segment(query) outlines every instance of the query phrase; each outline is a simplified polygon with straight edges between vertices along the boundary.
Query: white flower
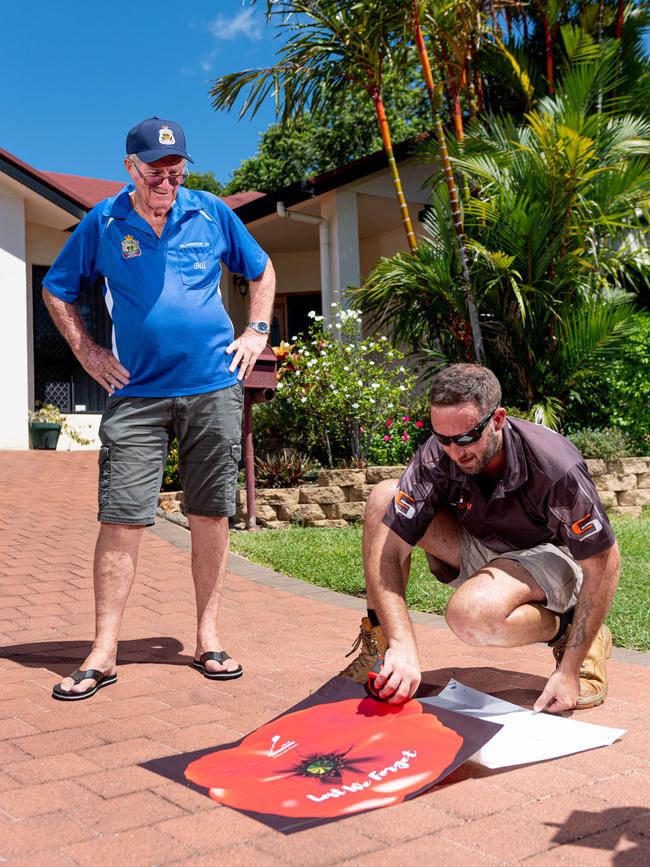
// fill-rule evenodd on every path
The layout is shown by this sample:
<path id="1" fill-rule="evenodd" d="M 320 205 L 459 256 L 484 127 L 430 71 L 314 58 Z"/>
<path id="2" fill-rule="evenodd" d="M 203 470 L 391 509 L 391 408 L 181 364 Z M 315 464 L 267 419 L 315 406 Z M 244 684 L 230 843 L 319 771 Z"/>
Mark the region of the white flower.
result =
<path id="1" fill-rule="evenodd" d="M 359 403 L 355 402 L 356 403 L 352 403 L 351 406 L 354 410 L 355 409 L 359 408 Z"/>
<path id="2" fill-rule="evenodd" d="M 316 315 L 316 314 L 315 310 L 311 310 L 307 314 L 309 318 L 315 319 Z"/>
<path id="3" fill-rule="evenodd" d="M 301 403 L 306 403 L 307 399 L 307 397 L 303 396 L 301 399 Z"/>

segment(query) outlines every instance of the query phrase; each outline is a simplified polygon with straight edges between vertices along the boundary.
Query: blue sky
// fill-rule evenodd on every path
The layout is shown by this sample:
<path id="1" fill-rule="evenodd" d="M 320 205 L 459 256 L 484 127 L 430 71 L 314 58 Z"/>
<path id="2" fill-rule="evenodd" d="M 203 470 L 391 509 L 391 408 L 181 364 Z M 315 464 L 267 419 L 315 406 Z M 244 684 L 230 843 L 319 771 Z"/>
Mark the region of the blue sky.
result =
<path id="1" fill-rule="evenodd" d="M 264 1 L 251 8 L 249 0 L 192 0 L 183 4 L 160 0 L 137 0 L 133 3 L 97 3 L 86 0 L 38 0 L 34 3 L 3 0 L 0 45 L 0 146 L 38 169 L 120 180 L 125 175 L 122 163 L 126 131 L 137 122 L 153 114 L 178 121 L 184 128 L 197 171 L 211 171 L 224 182 L 243 159 L 255 153 L 259 135 L 275 117 L 272 104 L 252 121 L 211 109 L 208 82 L 223 74 L 270 63 L 278 43 L 265 25 Z"/>

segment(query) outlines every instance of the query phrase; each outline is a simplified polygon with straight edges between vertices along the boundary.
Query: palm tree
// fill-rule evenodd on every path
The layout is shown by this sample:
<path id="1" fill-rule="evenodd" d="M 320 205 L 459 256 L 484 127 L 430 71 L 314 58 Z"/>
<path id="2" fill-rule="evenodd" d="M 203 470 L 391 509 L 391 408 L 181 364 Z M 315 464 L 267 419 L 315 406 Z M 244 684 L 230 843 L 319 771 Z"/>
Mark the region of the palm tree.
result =
<path id="1" fill-rule="evenodd" d="M 541 100 L 520 125 L 510 118 L 491 118 L 469 126 L 464 144 L 453 144 L 452 164 L 468 178 L 470 193 L 463 201 L 466 239 L 473 288 L 483 315 L 488 364 L 499 370 L 511 403 L 545 423 L 557 425 L 571 393 L 588 393 L 593 374 L 625 340 L 634 306 L 626 292 L 632 280 L 650 273 L 645 248 L 637 249 L 632 238 L 644 232 L 650 199 L 650 121 L 620 113 L 610 98 L 616 83 L 616 53 L 609 44 L 600 45 L 585 32 L 569 27 L 562 29 L 563 51 L 573 63 L 561 77 L 554 94 Z M 356 297 L 357 306 L 419 350 L 423 344 L 450 360 L 467 358 L 455 332 L 454 319 L 460 303 L 456 286 L 461 269 L 457 258 L 450 257 L 448 240 L 452 230 L 443 202 L 448 192 L 441 182 L 434 191 L 438 205 L 429 217 L 428 236 L 422 239 L 416 252 L 380 262 Z M 428 330 L 420 322 L 425 313 L 418 299 L 422 286 L 428 293 L 428 309 L 440 309 L 440 319 Z M 603 94 L 603 112 L 596 111 L 599 93 Z"/>
<path id="2" fill-rule="evenodd" d="M 439 158 L 449 196 L 449 205 L 453 221 L 461 267 L 463 286 L 466 296 L 467 306 L 474 346 L 475 359 L 481 364 L 485 359 L 482 336 L 477 308 L 473 293 L 465 243 L 463 222 L 453 170 L 449 158 L 440 111 L 441 97 L 435 86 L 428 54 L 420 22 L 420 0 L 413 0 L 408 21 L 413 31 L 432 112 L 435 133 L 439 151 Z"/>
<path id="3" fill-rule="evenodd" d="M 400 45 L 391 45 L 393 13 L 387 4 L 378 0 L 340 3 L 335 0 L 288 0 L 279 3 L 267 2 L 267 17 L 273 18 L 285 39 L 278 53 L 280 60 L 272 67 L 247 70 L 223 76 L 212 84 L 210 92 L 214 108 L 231 110 L 242 92 L 249 88 L 239 115 L 254 114 L 270 95 L 275 98 L 277 112 L 284 120 L 308 110 L 313 115 L 326 117 L 335 111 L 350 90 L 365 91 L 372 100 L 395 189 L 409 248 L 416 249 L 416 240 L 393 151 L 391 136 L 382 94 L 384 64 L 391 51 L 401 51 Z"/>

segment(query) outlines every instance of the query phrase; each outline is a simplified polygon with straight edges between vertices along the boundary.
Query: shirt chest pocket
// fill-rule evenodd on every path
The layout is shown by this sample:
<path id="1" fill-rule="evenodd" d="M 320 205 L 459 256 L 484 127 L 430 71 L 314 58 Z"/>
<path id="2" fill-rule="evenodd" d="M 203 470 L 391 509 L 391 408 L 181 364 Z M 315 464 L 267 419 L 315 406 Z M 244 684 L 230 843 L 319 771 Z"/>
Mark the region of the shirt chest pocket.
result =
<path id="1" fill-rule="evenodd" d="M 210 245 L 201 246 L 181 247 L 177 252 L 180 274 L 184 286 L 189 289 L 201 289 L 219 281 L 220 271 L 220 265 L 219 260 Z"/>

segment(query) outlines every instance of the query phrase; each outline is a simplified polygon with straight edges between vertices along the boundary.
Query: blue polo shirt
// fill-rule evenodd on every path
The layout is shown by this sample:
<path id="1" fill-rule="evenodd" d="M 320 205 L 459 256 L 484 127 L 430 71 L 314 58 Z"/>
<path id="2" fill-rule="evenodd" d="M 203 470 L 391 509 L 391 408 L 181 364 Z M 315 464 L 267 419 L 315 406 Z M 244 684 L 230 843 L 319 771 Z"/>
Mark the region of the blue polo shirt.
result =
<path id="1" fill-rule="evenodd" d="M 119 396 L 162 397 L 195 394 L 225 388 L 236 382 L 236 373 L 227 372 L 232 357 L 224 352 L 234 337 L 233 325 L 223 305 L 219 284 L 222 260 L 231 271 L 252 279 L 259 277 L 269 259 L 232 210 L 214 194 L 180 188 L 160 238 L 130 204 L 131 185 L 97 205 L 77 227 L 46 276 L 43 284 L 51 293 L 66 302 L 74 303 L 80 292 L 101 278 L 104 297 L 113 325 L 112 352 L 131 374 L 129 385 L 114 392 Z"/>

